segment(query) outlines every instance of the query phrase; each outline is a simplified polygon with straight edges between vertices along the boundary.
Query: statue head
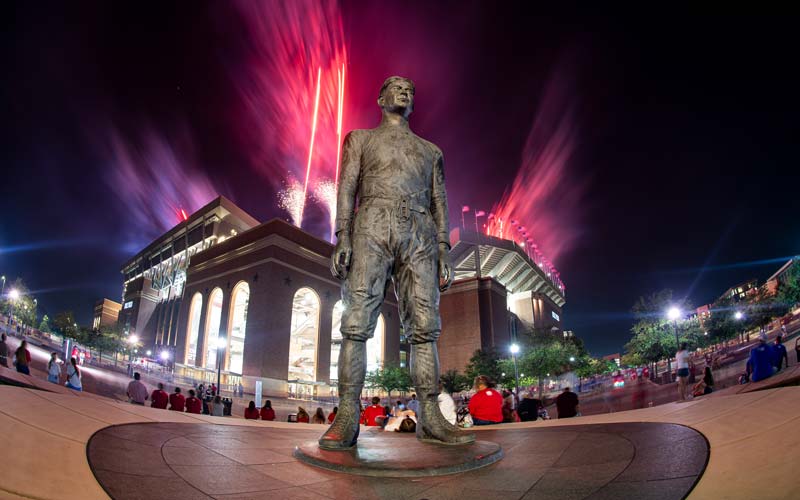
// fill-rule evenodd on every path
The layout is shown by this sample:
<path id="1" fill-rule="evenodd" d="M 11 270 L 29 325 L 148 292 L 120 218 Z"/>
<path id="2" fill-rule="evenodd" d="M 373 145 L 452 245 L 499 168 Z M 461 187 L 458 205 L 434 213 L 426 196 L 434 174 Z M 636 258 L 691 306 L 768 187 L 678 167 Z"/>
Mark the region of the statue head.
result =
<path id="1" fill-rule="evenodd" d="M 381 109 L 387 112 L 400 114 L 407 118 L 413 110 L 415 87 L 413 81 L 407 78 L 398 76 L 391 76 L 385 80 L 381 88 L 377 102 Z"/>

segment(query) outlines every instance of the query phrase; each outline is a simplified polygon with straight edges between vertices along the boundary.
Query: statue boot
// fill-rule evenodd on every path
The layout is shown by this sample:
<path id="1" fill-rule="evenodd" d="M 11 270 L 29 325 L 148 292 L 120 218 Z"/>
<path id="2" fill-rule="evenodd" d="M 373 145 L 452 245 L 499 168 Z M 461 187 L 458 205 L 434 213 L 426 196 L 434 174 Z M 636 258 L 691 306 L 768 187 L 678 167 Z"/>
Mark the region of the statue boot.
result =
<path id="1" fill-rule="evenodd" d="M 343 339 L 339 358 L 338 371 L 339 381 L 338 379 L 339 400 L 338 411 L 332 424 L 319 440 L 320 448 L 331 450 L 346 450 L 355 446 L 359 435 L 361 410 L 360 397 L 364 383 L 366 366 L 366 342 Z"/>
<path id="2" fill-rule="evenodd" d="M 452 445 L 460 445 L 473 443 L 476 439 L 474 434 L 461 431 L 441 414 L 438 401 L 439 389 L 439 367 L 437 345 L 433 342 L 412 345 L 410 366 L 412 380 L 420 400 L 419 411 L 417 418 L 416 436 L 421 441 Z"/>

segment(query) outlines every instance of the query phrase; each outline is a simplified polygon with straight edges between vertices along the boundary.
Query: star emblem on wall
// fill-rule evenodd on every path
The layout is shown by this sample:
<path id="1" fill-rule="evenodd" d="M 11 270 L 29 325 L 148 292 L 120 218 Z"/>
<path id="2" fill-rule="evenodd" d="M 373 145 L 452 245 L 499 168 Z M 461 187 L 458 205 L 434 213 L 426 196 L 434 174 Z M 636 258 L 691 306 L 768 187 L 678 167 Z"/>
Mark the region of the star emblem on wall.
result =
<path id="1" fill-rule="evenodd" d="M 288 276 L 287 275 L 284 279 L 284 283 L 286 286 L 290 286 L 292 282 L 291 278 Z"/>

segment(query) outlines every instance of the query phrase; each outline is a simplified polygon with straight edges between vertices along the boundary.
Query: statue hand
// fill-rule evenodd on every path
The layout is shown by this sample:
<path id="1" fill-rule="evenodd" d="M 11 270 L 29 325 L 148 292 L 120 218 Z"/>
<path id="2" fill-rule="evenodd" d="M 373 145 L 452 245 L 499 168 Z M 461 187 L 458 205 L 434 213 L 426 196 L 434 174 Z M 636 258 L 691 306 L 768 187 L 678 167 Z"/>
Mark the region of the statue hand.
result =
<path id="1" fill-rule="evenodd" d="M 447 290 L 451 285 L 454 279 L 454 275 L 450 261 L 448 245 L 440 243 L 438 249 L 439 288 L 442 293 Z"/>
<path id="2" fill-rule="evenodd" d="M 331 258 L 331 271 L 334 277 L 343 280 L 347 277 L 348 270 L 352 254 L 352 247 L 350 237 L 345 230 L 339 236 Z"/>

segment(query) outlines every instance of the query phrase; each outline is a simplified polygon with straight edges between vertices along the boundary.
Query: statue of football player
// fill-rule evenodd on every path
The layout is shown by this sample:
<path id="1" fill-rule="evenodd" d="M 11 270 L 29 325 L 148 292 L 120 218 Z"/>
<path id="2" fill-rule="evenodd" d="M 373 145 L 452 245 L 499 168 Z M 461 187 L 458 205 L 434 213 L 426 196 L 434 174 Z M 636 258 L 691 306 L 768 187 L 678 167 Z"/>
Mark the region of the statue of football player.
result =
<path id="1" fill-rule="evenodd" d="M 452 284 L 453 272 L 449 259 L 449 226 L 442 153 L 438 147 L 414 134 L 409 127 L 408 118 L 413 109 L 415 91 L 413 81 L 393 75 L 384 82 L 377 102 L 382 111 L 382 121 L 376 129 L 351 131 L 344 141 L 337 197 L 336 231 L 337 241 L 332 257 L 331 273 L 344 281 L 342 291 L 344 309 L 341 324 L 342 344 L 338 365 L 339 409 L 333 424 L 319 440 L 320 447 L 333 450 L 349 449 L 355 445 L 359 434 L 360 398 L 366 372 L 366 341 L 373 336 L 388 280 L 393 279 L 399 304 L 400 318 L 411 343 L 410 371 L 412 380 L 420 400 L 416 432 L 419 440 L 449 444 L 466 444 L 474 442 L 475 436 L 459 430 L 444 418 L 438 407 L 439 381 L 439 362 L 436 342 L 440 334 L 439 295 Z"/>

